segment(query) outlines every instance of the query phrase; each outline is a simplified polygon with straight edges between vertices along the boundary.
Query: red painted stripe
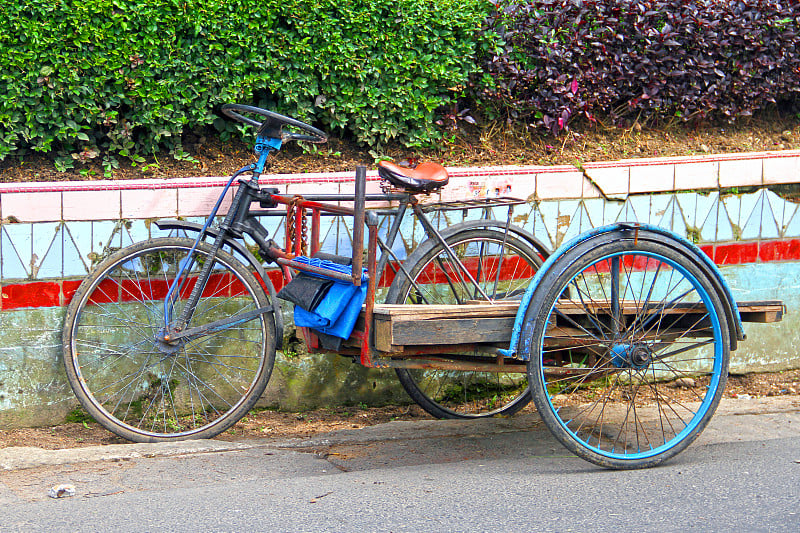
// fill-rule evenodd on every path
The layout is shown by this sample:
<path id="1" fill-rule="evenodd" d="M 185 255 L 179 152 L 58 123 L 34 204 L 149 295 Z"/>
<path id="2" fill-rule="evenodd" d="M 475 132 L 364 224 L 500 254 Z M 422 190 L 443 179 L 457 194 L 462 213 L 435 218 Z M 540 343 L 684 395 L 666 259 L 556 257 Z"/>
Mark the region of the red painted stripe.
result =
<path id="1" fill-rule="evenodd" d="M 700 249 L 715 261 L 716 265 L 730 265 L 787 261 L 800 261 L 800 239 L 787 239 L 783 240 L 738 242 L 702 245 Z M 68 304 L 81 282 L 80 280 L 57 280 L 3 284 L 0 293 L 0 309 L 5 310 L 42 307 L 51 307 Z M 104 290 L 96 295 L 95 302 L 129 301 L 135 298 L 138 291 L 134 291 L 131 286 L 125 285 L 121 286 L 107 280 L 100 287 Z M 240 294 L 244 289 L 241 284 L 222 275 L 213 277 L 212 284 L 205 289 L 204 294 Z M 510 279 L 515 276 L 529 276 L 530 272 L 519 270 L 521 260 L 504 260 L 500 279 Z M 167 294 L 168 284 L 162 281 L 154 281 L 146 289 L 156 298 L 162 298 Z M 281 271 L 272 269 L 266 272 L 276 291 L 283 287 L 284 281 Z M 379 287 L 386 287 L 390 286 L 395 274 L 389 265 L 379 282 Z M 186 294 L 191 290 L 192 281 L 185 288 Z M 634 268 L 645 268 L 644 264 L 633 265 Z M 492 269 L 496 268 L 496 262 L 490 265 Z"/>
<path id="2" fill-rule="evenodd" d="M 2 290 L 2 310 L 8 310 L 32 307 L 51 307 L 60 305 L 61 286 L 59 282 L 32 282 L 19 284 L 3 285 Z"/>
<path id="3" fill-rule="evenodd" d="M 759 242 L 743 243 L 719 244 L 715 246 L 713 260 L 718 265 L 733 265 L 757 262 L 758 256 Z"/>
<path id="4" fill-rule="evenodd" d="M 766 262 L 792 260 L 796 260 L 800 255 L 800 239 L 789 239 L 791 240 L 773 241 L 768 241 L 759 243 L 759 258 L 761 262 Z"/>

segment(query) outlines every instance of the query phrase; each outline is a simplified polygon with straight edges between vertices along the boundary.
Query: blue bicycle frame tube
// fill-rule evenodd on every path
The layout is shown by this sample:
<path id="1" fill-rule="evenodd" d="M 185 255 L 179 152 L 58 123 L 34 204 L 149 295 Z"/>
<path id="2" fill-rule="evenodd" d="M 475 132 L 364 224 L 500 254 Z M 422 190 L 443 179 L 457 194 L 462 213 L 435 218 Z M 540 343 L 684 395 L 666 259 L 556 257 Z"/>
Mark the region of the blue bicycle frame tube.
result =
<path id="1" fill-rule="evenodd" d="M 193 265 L 194 261 L 193 257 L 198 245 L 203 239 L 208 228 L 213 222 L 224 198 L 235 179 L 242 174 L 249 171 L 253 174 L 253 179 L 257 182 L 266 165 L 267 158 L 271 152 L 280 150 L 282 143 L 281 139 L 275 138 L 258 136 L 255 145 L 255 152 L 260 155 L 257 163 L 245 166 L 234 173 L 228 181 L 195 240 L 186 260 L 180 266 L 175 278 L 171 284 L 164 301 L 164 326 L 166 331 L 172 320 L 172 308 L 171 303 L 174 295 L 185 282 L 183 273 Z"/>

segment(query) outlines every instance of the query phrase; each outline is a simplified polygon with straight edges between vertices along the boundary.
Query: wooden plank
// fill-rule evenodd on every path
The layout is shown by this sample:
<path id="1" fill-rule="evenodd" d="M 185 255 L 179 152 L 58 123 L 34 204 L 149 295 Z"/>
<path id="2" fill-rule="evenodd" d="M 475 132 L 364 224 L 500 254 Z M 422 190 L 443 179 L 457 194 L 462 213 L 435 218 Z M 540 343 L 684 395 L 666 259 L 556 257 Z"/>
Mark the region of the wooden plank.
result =
<path id="1" fill-rule="evenodd" d="M 493 305 L 487 304 L 452 305 L 415 305 L 393 304 L 376 304 L 373 311 L 376 316 L 390 317 L 394 320 L 404 320 L 408 318 L 416 319 L 423 318 L 446 318 L 450 316 L 515 316 L 520 302 L 502 302 Z"/>
<path id="2" fill-rule="evenodd" d="M 509 339 L 514 323 L 514 317 L 491 317 L 487 318 L 473 318 L 407 321 L 392 322 L 390 339 L 387 344 L 396 345 L 421 345 L 486 343 L 495 342 L 504 338 Z"/>
<path id="3" fill-rule="evenodd" d="M 390 320 L 386 319 L 380 319 L 375 315 L 373 333 L 374 331 L 374 343 L 377 350 L 384 352 L 394 352 L 398 350 L 398 347 L 392 345 L 392 324 Z"/>
<path id="4" fill-rule="evenodd" d="M 742 322 L 755 323 L 774 323 L 782 321 L 783 315 L 783 309 L 779 311 L 768 310 L 751 312 L 749 311 L 740 312 Z"/>
<path id="5" fill-rule="evenodd" d="M 527 373 L 527 365 L 518 361 L 499 364 L 490 360 L 483 362 L 455 360 L 448 358 L 432 358 L 415 356 L 407 358 L 381 359 L 384 366 L 391 367 L 447 370 L 488 372 L 509 373 Z"/>
<path id="6" fill-rule="evenodd" d="M 375 306 L 382 312 L 375 314 L 375 348 L 381 352 L 396 353 L 403 350 L 402 346 L 454 346 L 481 343 L 509 343 L 516 313 L 516 303 L 505 303 L 501 306 L 471 305 L 460 306 L 390 305 Z M 740 302 L 739 307 L 743 322 L 767 323 L 781 321 L 784 308 L 781 301 L 763 302 Z M 564 338 L 580 344 L 580 333 L 569 328 L 558 328 L 563 330 L 560 335 L 554 331 L 548 332 L 551 339 Z M 698 305 L 689 303 L 669 310 L 662 310 L 667 314 L 691 315 Z M 567 306 L 565 314 L 573 314 L 578 306 Z M 629 315 L 635 310 L 635 306 L 623 306 Z M 655 308 L 649 312 L 658 313 L 662 308 Z"/>
<path id="7" fill-rule="evenodd" d="M 461 317 L 515 316 L 520 302 L 500 302 L 494 305 L 484 304 L 452 305 L 419 305 L 385 304 L 375 305 L 374 315 L 389 318 L 393 321 Z M 782 318 L 784 307 L 782 301 L 737 302 L 743 321 L 768 321 Z M 565 314 L 583 314 L 588 307 L 595 313 L 609 312 L 609 305 L 590 302 L 561 301 L 558 305 L 559 311 Z M 645 313 L 684 314 L 702 309 L 702 303 L 680 303 L 665 307 L 654 305 Z M 641 312 L 641 307 L 632 301 L 623 301 L 620 306 L 623 314 L 635 314 Z"/>
<path id="8" fill-rule="evenodd" d="M 736 302 L 739 309 L 741 319 L 743 322 L 760 323 L 773 323 L 782 321 L 785 311 L 785 307 L 782 301 L 778 300 L 770 300 L 768 301 L 754 301 Z"/>

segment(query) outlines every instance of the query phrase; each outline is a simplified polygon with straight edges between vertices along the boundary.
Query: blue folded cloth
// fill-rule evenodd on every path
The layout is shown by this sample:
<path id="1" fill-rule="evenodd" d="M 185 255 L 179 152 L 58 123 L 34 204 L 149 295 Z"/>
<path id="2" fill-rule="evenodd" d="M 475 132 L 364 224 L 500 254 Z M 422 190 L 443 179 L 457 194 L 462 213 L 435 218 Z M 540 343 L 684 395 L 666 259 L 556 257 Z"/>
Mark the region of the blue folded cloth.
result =
<path id="1" fill-rule="evenodd" d="M 367 277 L 364 271 L 362 275 L 362 283 L 359 288 L 350 283 L 337 280 L 333 280 L 322 300 L 311 309 L 307 309 L 300 305 L 295 304 L 294 317 L 295 325 L 299 327 L 308 327 L 329 335 L 345 339 L 351 334 L 366 297 L 367 289 Z M 324 260 L 301 257 L 295 257 L 295 261 L 351 275 L 351 265 L 343 265 Z M 322 274 L 304 272 L 303 274 L 328 279 Z"/>

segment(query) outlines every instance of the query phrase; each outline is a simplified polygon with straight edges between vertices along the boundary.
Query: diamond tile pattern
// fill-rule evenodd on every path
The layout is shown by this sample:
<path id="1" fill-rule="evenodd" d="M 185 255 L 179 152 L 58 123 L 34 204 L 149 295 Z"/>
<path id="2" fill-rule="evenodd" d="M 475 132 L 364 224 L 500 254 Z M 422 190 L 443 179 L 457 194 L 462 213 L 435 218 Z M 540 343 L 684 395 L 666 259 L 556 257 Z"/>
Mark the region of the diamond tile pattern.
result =
<path id="1" fill-rule="evenodd" d="M 528 202 L 515 208 L 513 221 L 553 249 L 577 235 L 592 228 L 619 221 L 636 221 L 665 227 L 700 244 L 771 241 L 800 238 L 800 211 L 797 204 L 786 200 L 766 187 L 744 195 L 718 188 L 722 183 L 734 185 L 799 182 L 795 172 L 800 164 L 800 151 L 724 156 L 590 163 L 581 171 L 571 167 L 506 167 L 467 169 L 451 169 L 452 184 L 440 194 L 425 198 L 425 202 L 484 194 L 495 190 L 526 198 Z M 154 219 L 190 215 L 194 221 L 202 221 L 202 211 L 211 205 L 224 180 L 206 179 L 176 187 L 145 181 L 111 187 L 77 183 L 64 185 L 26 184 L 0 188 L 0 283 L 82 278 L 98 260 L 121 247 L 151 237 L 166 235 L 152 223 Z M 302 193 L 350 191 L 349 175 L 283 176 L 274 180 L 281 190 Z M 320 233 L 323 251 L 346 256 L 351 251 L 352 220 L 325 216 Z M 426 237 L 422 227 L 408 216 L 392 249 L 401 260 Z M 439 229 L 481 216 L 480 210 L 452 210 L 431 217 Z M 279 216 L 262 218 L 274 241 L 285 242 L 284 220 Z M 650 179 L 664 185 L 674 177 L 673 190 L 647 186 Z M 679 184 L 708 188 L 697 192 L 681 192 Z M 384 236 L 392 220 L 383 215 L 379 232 Z M 377 175 L 368 173 L 369 186 L 377 191 Z M 494 208 L 493 217 L 505 219 L 506 208 Z M 777 253 L 765 252 L 764 257 L 783 257 Z M 769 176 L 761 173 L 763 168 L 769 169 Z M 647 190 L 656 192 L 635 194 Z"/>
<path id="2" fill-rule="evenodd" d="M 800 211 L 795 203 L 786 201 L 772 191 L 762 189 L 748 194 L 730 195 L 691 193 L 676 193 L 630 196 L 624 201 L 592 199 L 534 201 L 514 208 L 514 221 L 553 249 L 580 233 L 601 225 L 619 221 L 635 221 L 662 226 L 699 243 L 714 243 L 800 238 Z M 111 221 L 71 221 L 7 224 L 0 226 L 0 277 L 1 281 L 51 279 L 63 276 L 71 278 L 84 276 L 97 259 L 120 247 L 146 238 L 167 235 L 146 220 Z M 346 256 L 351 250 L 352 222 L 339 217 L 323 219 L 322 250 Z M 394 243 L 393 250 L 401 259 L 425 237 L 422 228 L 409 217 L 401 226 L 401 240 Z M 434 224 L 441 228 L 481 216 L 476 212 L 449 211 L 433 218 Z M 272 217 L 264 221 L 275 241 L 284 242 L 283 218 Z M 381 234 L 385 235 L 391 222 L 387 216 L 381 222 Z M 503 209 L 493 214 L 502 217 L 506 213 Z"/>

